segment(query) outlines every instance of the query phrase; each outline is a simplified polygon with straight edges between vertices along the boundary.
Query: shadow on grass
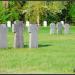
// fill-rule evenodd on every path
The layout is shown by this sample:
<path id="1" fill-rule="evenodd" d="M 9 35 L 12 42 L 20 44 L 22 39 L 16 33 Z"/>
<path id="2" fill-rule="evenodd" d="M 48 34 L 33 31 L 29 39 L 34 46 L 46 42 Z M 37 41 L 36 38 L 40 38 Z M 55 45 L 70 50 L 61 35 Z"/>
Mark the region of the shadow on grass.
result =
<path id="1" fill-rule="evenodd" d="M 29 46 L 28 45 L 24 45 L 24 48 L 29 48 Z"/>
<path id="2" fill-rule="evenodd" d="M 12 49 L 14 47 L 8 47 L 8 49 Z"/>
<path id="3" fill-rule="evenodd" d="M 40 44 L 39 43 L 38 48 L 44 47 L 53 46 L 50 44 Z M 24 45 L 24 48 L 29 48 L 29 46 L 28 45 Z"/>
<path id="4" fill-rule="evenodd" d="M 38 48 L 44 47 L 53 46 L 50 44 L 40 44 L 39 43 Z M 5 50 L 10 49 L 8 50 L 13 49 L 13 47 L 9 47 L 7 48 L 0 48 L 0 50 Z M 29 46 L 28 45 L 24 45 L 24 48 L 29 48 Z"/>
<path id="5" fill-rule="evenodd" d="M 40 47 L 44 47 L 53 46 L 51 44 L 42 44 L 37 46 L 40 48 Z"/>
<path id="6" fill-rule="evenodd" d="M 11 50 L 12 48 L 13 47 L 10 47 L 6 48 L 0 48 L 0 50 Z"/>

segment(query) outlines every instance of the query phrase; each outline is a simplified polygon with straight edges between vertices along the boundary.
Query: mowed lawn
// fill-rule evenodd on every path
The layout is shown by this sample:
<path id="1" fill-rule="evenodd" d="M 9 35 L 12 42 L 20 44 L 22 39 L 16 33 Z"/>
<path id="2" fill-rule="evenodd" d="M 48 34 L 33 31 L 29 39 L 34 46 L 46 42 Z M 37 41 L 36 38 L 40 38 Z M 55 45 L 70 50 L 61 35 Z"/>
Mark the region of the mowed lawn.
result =
<path id="1" fill-rule="evenodd" d="M 32 49 L 28 48 L 28 44 L 29 34 L 27 30 L 27 28 L 25 28 L 24 35 L 24 48 L 13 48 L 13 41 L 14 33 L 11 32 L 11 29 L 8 30 L 8 48 L 6 49 L 0 49 L 0 73 L 45 73 L 43 74 L 48 73 L 75 73 L 74 71 L 75 69 L 75 28 L 74 26 L 70 28 L 70 34 L 64 35 L 65 34 L 59 35 L 50 35 L 49 32 L 49 27 L 45 28 L 43 27 L 39 27 L 38 36 L 39 48 L 35 49 L 37 48 Z"/>

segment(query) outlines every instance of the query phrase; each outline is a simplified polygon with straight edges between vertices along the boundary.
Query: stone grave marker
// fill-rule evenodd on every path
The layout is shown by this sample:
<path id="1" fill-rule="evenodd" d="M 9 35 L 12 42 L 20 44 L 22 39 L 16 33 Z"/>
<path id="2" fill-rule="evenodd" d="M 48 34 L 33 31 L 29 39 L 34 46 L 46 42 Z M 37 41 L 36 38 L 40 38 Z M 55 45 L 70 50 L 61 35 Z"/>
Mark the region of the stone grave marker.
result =
<path id="1" fill-rule="evenodd" d="M 12 24 L 12 32 L 14 32 L 14 24 Z"/>
<path id="2" fill-rule="evenodd" d="M 29 21 L 26 21 L 26 27 L 29 27 Z"/>
<path id="3" fill-rule="evenodd" d="M 68 34 L 69 33 L 70 25 L 67 23 L 65 23 L 64 26 L 64 34 Z"/>
<path id="4" fill-rule="evenodd" d="M 65 25 L 64 21 L 60 21 L 63 27 L 64 27 L 64 23 Z"/>
<path id="5" fill-rule="evenodd" d="M 24 42 L 23 37 L 23 30 L 24 26 L 23 21 L 19 21 L 17 22 L 15 21 L 13 25 L 13 29 L 12 27 L 14 34 L 14 48 L 23 48 L 24 47 L 24 43 L 23 40 Z"/>
<path id="6" fill-rule="evenodd" d="M 62 34 L 62 23 L 60 22 L 59 21 L 56 25 L 57 30 L 57 34 Z"/>
<path id="7" fill-rule="evenodd" d="M 7 48 L 7 43 L 8 45 L 7 40 L 7 28 L 6 24 L 1 24 L 0 27 L 0 48 Z"/>
<path id="8" fill-rule="evenodd" d="M 28 29 L 29 35 L 29 48 L 38 48 L 38 28 L 37 24 L 33 25 L 35 24 L 30 24 Z"/>
<path id="9" fill-rule="evenodd" d="M 7 21 L 7 27 L 10 28 L 11 28 L 11 21 Z"/>
<path id="10" fill-rule="evenodd" d="M 44 27 L 47 27 L 47 21 L 44 21 L 43 24 Z"/>
<path id="11" fill-rule="evenodd" d="M 54 34 L 55 32 L 55 23 L 51 23 L 50 26 L 50 34 Z"/>
<path id="12" fill-rule="evenodd" d="M 61 21 L 62 24 L 64 24 L 64 21 Z"/>

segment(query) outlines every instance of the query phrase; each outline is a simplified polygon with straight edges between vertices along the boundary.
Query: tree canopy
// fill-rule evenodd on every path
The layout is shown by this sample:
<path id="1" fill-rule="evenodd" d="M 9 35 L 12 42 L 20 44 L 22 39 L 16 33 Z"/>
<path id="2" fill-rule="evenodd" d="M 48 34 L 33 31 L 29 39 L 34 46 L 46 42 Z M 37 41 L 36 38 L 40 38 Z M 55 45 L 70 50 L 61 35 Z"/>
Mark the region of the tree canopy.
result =
<path id="1" fill-rule="evenodd" d="M 0 11 L 0 22 L 6 22 L 8 20 L 14 21 L 15 20 L 21 20 L 25 21 L 28 20 L 32 23 L 41 23 L 45 20 L 49 21 L 47 22 L 49 23 L 54 20 L 57 21 L 61 20 L 68 21 L 73 20 L 74 22 L 75 16 L 75 1 L 27 1 L 21 0 L 23 1 L 17 0 L 18 1 L 11 0 L 13 1 L 8 1 L 8 8 L 4 8 L 1 2 L 0 3 L 1 3 L 0 6 L 1 4 Z"/>

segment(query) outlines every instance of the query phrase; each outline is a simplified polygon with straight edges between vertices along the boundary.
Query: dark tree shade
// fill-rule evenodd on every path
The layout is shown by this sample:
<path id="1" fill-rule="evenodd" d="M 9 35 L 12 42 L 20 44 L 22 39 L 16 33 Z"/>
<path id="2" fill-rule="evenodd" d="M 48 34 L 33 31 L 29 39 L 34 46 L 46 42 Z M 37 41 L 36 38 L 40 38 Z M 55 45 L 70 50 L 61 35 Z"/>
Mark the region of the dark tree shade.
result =
<path id="1" fill-rule="evenodd" d="M 26 2 L 26 0 L 18 0 L 18 1 L 22 7 Z"/>

